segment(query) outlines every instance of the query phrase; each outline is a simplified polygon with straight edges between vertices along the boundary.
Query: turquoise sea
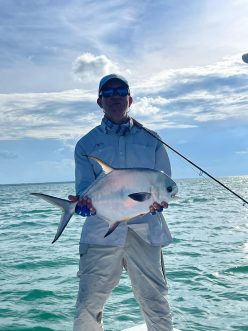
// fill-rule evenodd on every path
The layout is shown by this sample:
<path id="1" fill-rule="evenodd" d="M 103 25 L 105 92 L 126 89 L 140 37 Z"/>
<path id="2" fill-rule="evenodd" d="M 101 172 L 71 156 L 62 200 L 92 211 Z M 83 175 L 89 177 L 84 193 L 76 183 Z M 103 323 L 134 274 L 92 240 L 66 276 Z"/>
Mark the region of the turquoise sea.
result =
<path id="1" fill-rule="evenodd" d="M 163 250 L 169 285 L 169 297 L 175 326 L 182 331 L 230 331 L 248 331 L 248 223 L 248 208 L 243 206 L 241 202 L 223 189 L 212 182 L 200 177 L 196 179 L 185 179 L 177 180 L 180 199 L 176 202 L 171 203 L 165 214 L 175 242 Z M 78 284 L 76 275 L 78 263 L 78 244 L 83 218 L 75 215 L 58 241 L 52 246 L 51 242 L 55 234 L 61 211 L 28 193 L 33 192 L 40 192 L 65 198 L 74 191 L 74 183 L 50 183 L 46 184 L 0 185 L 0 194 L 0 327 L 1 331 L 40 330 L 71 331 Z M 119 286 L 115 289 L 105 308 L 104 315 L 105 331 L 118 331 L 142 322 L 142 318 L 131 290 L 130 283 L 124 271 Z M 221 178 L 223 182 L 246 199 L 248 198 L 248 176 Z"/>

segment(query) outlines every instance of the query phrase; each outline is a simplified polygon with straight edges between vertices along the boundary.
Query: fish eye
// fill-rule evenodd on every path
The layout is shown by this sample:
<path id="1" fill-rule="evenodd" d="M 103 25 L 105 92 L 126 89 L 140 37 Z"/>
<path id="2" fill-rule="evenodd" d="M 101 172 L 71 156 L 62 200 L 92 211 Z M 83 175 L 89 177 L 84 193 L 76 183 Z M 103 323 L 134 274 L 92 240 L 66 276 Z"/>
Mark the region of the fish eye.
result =
<path id="1" fill-rule="evenodd" d="M 170 185 L 168 188 L 167 186 L 167 192 L 171 193 L 173 189 L 172 188 Z"/>

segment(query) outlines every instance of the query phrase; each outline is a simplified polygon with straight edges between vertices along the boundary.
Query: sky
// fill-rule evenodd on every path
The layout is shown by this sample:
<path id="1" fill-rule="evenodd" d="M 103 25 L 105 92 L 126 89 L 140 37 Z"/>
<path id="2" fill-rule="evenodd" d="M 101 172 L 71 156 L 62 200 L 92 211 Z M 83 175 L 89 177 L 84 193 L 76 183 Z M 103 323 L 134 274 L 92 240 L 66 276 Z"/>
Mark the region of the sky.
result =
<path id="1" fill-rule="evenodd" d="M 96 104 L 98 83 L 103 74 L 120 73 L 128 79 L 134 101 L 129 113 L 147 127 L 158 132 L 163 140 L 216 177 L 248 175 L 248 64 L 242 62 L 241 55 L 248 52 L 248 0 L 129 0 L 123 1 L 77 0 L 0 0 L 0 184 L 74 181 L 74 148 L 77 140 L 101 122 L 102 111 Z M 178 157 L 169 151 L 174 179 L 199 175 Z"/>

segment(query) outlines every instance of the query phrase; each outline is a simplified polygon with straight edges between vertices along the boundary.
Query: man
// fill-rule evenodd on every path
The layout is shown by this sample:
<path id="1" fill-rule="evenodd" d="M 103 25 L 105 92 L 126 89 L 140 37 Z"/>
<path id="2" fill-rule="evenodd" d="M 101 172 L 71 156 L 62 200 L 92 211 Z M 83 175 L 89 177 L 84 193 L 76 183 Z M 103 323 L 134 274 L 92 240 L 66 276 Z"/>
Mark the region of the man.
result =
<path id="1" fill-rule="evenodd" d="M 103 307 L 113 288 L 118 284 L 124 266 L 131 280 L 133 291 L 142 311 L 149 331 L 173 331 L 169 305 L 166 298 L 167 294 L 167 284 L 162 272 L 160 256 L 161 252 L 161 246 L 168 245 L 171 241 L 171 236 L 161 212 L 167 204 L 161 201 L 154 203 L 146 215 L 122 223 L 108 236 L 104 238 L 108 228 L 108 223 L 95 215 L 94 202 L 82 195 L 84 191 L 101 173 L 101 168 L 94 160 L 89 160 L 86 156 L 95 156 L 104 161 L 114 168 L 137 167 L 151 168 L 163 171 L 170 176 L 171 172 L 169 160 L 165 149 L 161 143 L 141 128 L 136 126 L 128 114 L 132 101 L 128 82 L 123 76 L 112 74 L 101 78 L 97 103 L 103 110 L 104 116 L 100 125 L 96 127 L 78 141 L 75 151 L 76 196 L 69 196 L 70 201 L 78 199 L 77 212 L 83 216 L 88 215 L 83 227 L 79 246 L 80 260 L 78 276 L 80 280 L 74 325 L 74 331 L 98 331 L 103 330 L 102 321 L 102 313 Z M 110 203 L 106 208 L 112 208 Z"/>

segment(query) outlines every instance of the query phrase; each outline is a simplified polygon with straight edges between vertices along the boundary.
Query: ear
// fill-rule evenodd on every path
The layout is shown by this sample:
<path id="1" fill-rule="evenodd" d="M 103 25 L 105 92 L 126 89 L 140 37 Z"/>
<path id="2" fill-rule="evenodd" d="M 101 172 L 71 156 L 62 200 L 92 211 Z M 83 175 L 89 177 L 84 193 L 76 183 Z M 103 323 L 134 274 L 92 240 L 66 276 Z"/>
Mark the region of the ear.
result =
<path id="1" fill-rule="evenodd" d="M 99 107 L 103 108 L 102 103 L 102 98 L 99 97 L 97 100 L 97 105 L 98 103 Z"/>
<path id="2" fill-rule="evenodd" d="M 133 99 L 130 95 L 128 99 L 129 103 L 129 108 L 131 106 L 133 102 Z"/>

